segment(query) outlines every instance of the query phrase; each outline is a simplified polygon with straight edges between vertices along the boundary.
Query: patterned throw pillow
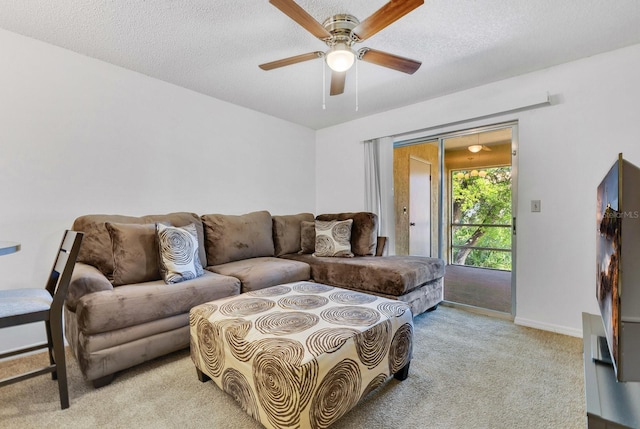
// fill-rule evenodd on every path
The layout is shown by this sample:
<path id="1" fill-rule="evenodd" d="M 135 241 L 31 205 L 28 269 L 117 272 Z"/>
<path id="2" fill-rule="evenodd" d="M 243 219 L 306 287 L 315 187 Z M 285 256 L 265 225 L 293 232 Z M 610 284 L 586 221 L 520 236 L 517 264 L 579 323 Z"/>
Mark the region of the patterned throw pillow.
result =
<path id="1" fill-rule="evenodd" d="M 161 223 L 156 223 L 156 229 L 160 261 L 160 270 L 164 281 L 168 284 L 173 284 L 199 277 L 204 273 L 200 260 L 196 226 L 193 224 L 181 227 L 168 226 Z"/>
<path id="2" fill-rule="evenodd" d="M 316 236 L 314 256 L 323 257 L 353 257 L 354 255 L 351 250 L 351 245 L 350 241 L 351 237 L 352 219 L 341 221 L 315 221 L 315 228 Z"/>

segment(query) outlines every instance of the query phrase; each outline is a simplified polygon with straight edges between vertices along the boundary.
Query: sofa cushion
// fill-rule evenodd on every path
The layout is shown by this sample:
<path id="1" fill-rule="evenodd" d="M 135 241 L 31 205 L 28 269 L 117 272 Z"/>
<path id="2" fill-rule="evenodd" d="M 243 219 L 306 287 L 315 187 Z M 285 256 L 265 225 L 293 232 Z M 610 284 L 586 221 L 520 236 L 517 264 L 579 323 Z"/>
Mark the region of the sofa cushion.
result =
<path id="1" fill-rule="evenodd" d="M 315 216 L 311 213 L 301 213 L 294 215 L 283 215 L 273 216 L 273 237 L 275 256 L 280 256 L 289 253 L 295 253 L 301 250 L 301 224 L 304 220 L 313 222 Z"/>
<path id="2" fill-rule="evenodd" d="M 311 254 L 315 252 L 315 221 L 302 221 L 301 224 L 301 249 L 298 253 Z"/>
<path id="3" fill-rule="evenodd" d="M 112 290 L 97 292 L 85 295 L 78 300 L 76 310 L 78 329 L 86 335 L 112 331 L 188 312 L 193 306 L 224 297 L 240 293 L 240 281 L 236 278 L 224 276 L 206 271 L 201 277 L 176 284 L 168 285 L 163 280 L 117 287 Z"/>
<path id="4" fill-rule="evenodd" d="M 352 252 L 357 256 L 374 256 L 376 253 L 378 229 L 378 218 L 376 214 L 368 212 L 357 212 L 353 213 L 322 214 L 317 216 L 316 220 L 326 221 L 335 220 L 353 219 L 351 242 Z"/>
<path id="5" fill-rule="evenodd" d="M 159 264 L 162 277 L 167 284 L 173 284 L 199 277 L 203 274 L 203 269 L 199 258 L 197 232 L 194 223 L 183 227 L 177 227 L 167 226 L 159 222 L 155 226 L 157 237 L 157 243 L 159 258 Z"/>
<path id="6" fill-rule="evenodd" d="M 444 277 L 445 265 L 443 259 L 414 256 L 399 256 L 342 258 L 316 257 L 306 254 L 288 254 L 281 257 L 308 263 L 311 267 L 311 277 L 315 282 L 364 291 L 369 291 L 394 296 L 401 296 L 428 282 Z"/>
<path id="7" fill-rule="evenodd" d="M 202 216 L 205 233 L 205 243 L 208 265 L 212 266 L 250 258 L 274 256 L 274 247 L 272 233 L 272 217 L 267 210 L 240 215 L 207 214 Z"/>
<path id="8" fill-rule="evenodd" d="M 257 290 L 276 285 L 297 281 L 310 280 L 310 268 L 308 264 L 296 261 L 269 257 L 260 257 L 231 262 L 215 266 L 210 266 L 206 269 L 224 275 L 238 278 L 242 283 L 242 293 Z"/>
<path id="9" fill-rule="evenodd" d="M 352 219 L 341 221 L 315 221 L 315 251 L 313 255 L 319 257 L 353 257 L 354 255 L 351 250 L 351 229 L 353 221 Z"/>
<path id="10" fill-rule="evenodd" d="M 105 222 L 105 226 L 109 233 L 112 246 L 114 267 L 112 279 L 114 286 L 135 283 L 141 283 L 161 279 L 159 268 L 155 224 L 125 224 Z"/>
<path id="11" fill-rule="evenodd" d="M 112 246 L 109 233 L 105 226 L 105 222 L 135 224 L 142 224 L 164 222 L 174 226 L 182 226 L 194 223 L 198 232 L 199 248 L 199 257 L 204 268 L 207 264 L 206 255 L 204 245 L 204 237 L 202 223 L 198 215 L 186 212 L 177 212 L 161 215 L 150 215 L 138 217 L 102 214 L 86 215 L 76 218 L 71 229 L 84 233 L 82 245 L 80 249 L 77 261 L 95 266 L 106 276 L 111 279 L 113 270 L 113 263 Z"/>

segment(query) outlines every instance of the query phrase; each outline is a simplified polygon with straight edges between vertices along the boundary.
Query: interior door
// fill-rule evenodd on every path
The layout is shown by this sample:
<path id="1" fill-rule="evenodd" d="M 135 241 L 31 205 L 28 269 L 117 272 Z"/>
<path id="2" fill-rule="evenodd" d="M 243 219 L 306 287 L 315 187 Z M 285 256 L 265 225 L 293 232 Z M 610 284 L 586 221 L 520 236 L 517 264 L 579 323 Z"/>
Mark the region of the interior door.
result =
<path id="1" fill-rule="evenodd" d="M 409 180 L 409 244 L 409 251 L 410 255 L 425 256 L 431 257 L 431 165 L 424 160 L 413 156 L 410 157 Z"/>

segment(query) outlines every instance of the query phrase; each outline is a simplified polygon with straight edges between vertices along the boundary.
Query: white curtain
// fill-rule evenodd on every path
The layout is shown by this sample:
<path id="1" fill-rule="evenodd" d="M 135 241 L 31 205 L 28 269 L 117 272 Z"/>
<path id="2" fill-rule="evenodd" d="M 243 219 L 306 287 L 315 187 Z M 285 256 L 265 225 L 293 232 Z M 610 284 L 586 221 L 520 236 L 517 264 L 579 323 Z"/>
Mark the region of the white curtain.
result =
<path id="1" fill-rule="evenodd" d="M 380 219 L 381 213 L 380 174 L 379 151 L 380 139 L 369 140 L 364 142 L 364 155 L 365 163 L 364 167 L 365 171 L 365 190 L 364 194 L 365 200 L 365 210 L 377 214 Z M 380 230 L 379 228 L 378 234 L 380 234 Z"/>
<path id="2" fill-rule="evenodd" d="M 365 178 L 365 210 L 378 214 L 379 222 L 379 228 L 378 235 L 387 237 L 387 242 L 385 254 L 395 254 L 395 223 L 393 193 L 393 138 L 385 137 L 364 142 Z"/>

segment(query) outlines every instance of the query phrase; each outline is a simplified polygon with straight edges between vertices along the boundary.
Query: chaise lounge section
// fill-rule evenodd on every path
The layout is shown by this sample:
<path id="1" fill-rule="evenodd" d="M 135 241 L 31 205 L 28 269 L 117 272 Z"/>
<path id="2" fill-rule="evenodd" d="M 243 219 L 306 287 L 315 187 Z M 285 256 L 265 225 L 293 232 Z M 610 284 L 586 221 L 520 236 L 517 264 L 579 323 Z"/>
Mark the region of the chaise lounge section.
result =
<path id="1" fill-rule="evenodd" d="M 378 220 L 377 215 L 367 212 L 320 214 L 314 219 L 312 214 L 304 214 L 288 216 L 274 216 L 274 241 L 278 242 L 278 236 L 284 237 L 295 236 L 295 230 L 300 231 L 299 245 L 280 246 L 281 250 L 279 257 L 306 263 L 311 267 L 311 278 L 316 282 L 367 293 L 405 302 L 409 305 L 414 317 L 436 307 L 443 300 L 443 281 L 445 266 L 443 259 L 412 256 L 382 256 L 385 240 L 380 240 L 377 234 L 378 228 Z M 350 243 L 354 257 L 324 257 L 315 255 L 315 220 L 320 221 L 352 221 Z"/>
<path id="2" fill-rule="evenodd" d="M 317 220 L 330 219 L 351 224 L 349 244 L 353 257 L 333 257 L 315 256 L 315 219 L 312 213 L 273 216 L 265 210 L 241 215 L 208 214 L 200 216 L 194 213 L 183 212 L 137 217 L 114 215 L 86 215 L 76 219 L 72 228 L 85 234 L 65 305 L 65 335 L 76 357 L 83 375 L 97 387 L 110 383 L 115 373 L 154 358 L 189 346 L 189 310 L 197 305 L 241 293 L 258 291 L 276 285 L 301 281 L 311 281 L 404 301 L 410 306 L 414 316 L 436 307 L 442 299 L 443 261 L 439 259 L 404 256 L 374 256 L 382 253 L 377 235 L 377 215 L 370 213 L 340 213 L 317 216 Z M 169 285 L 163 277 L 156 234 L 157 224 L 192 229 L 201 276 Z"/>
<path id="3" fill-rule="evenodd" d="M 366 256 L 350 258 L 339 258 L 315 257 L 309 254 L 288 254 L 281 257 L 307 263 L 311 268 L 311 277 L 317 282 L 397 300 L 405 302 L 409 305 L 414 316 L 421 314 L 435 307 L 442 301 L 444 262 L 438 259 L 425 264 L 424 257 L 408 256 Z"/>

